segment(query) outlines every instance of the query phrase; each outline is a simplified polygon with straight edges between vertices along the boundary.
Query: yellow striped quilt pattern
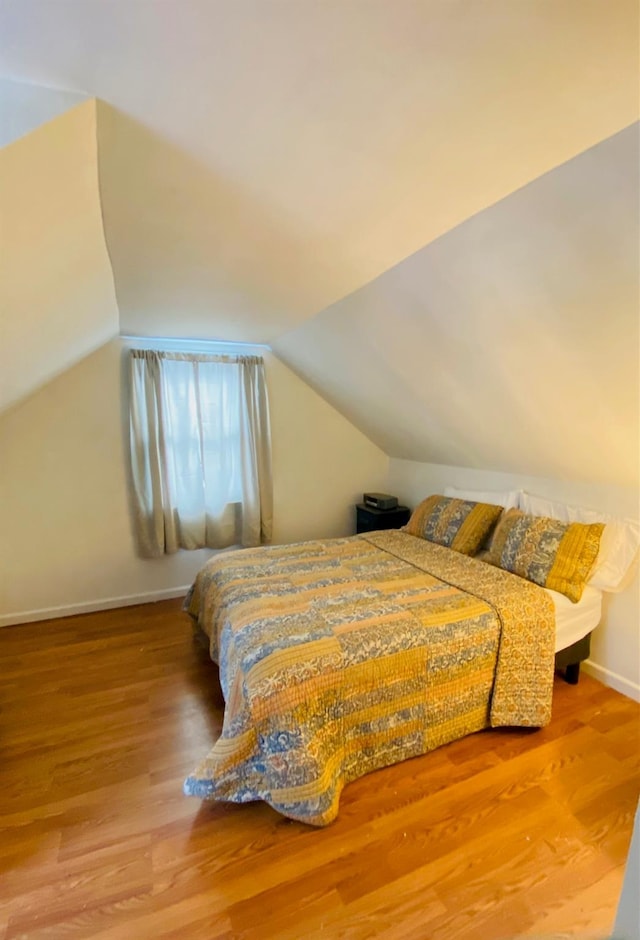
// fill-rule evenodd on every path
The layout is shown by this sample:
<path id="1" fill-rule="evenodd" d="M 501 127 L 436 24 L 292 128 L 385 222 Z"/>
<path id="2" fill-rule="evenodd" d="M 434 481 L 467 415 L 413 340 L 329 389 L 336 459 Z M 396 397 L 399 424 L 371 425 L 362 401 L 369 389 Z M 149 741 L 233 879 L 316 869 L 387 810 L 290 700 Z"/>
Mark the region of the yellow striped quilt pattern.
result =
<path id="1" fill-rule="evenodd" d="M 353 537 L 243 550 L 216 556 L 201 570 L 185 602 L 185 608 L 209 638 L 211 656 L 219 665 L 225 709 L 221 738 L 185 782 L 185 793 L 203 798 L 242 802 L 263 799 L 285 816 L 322 827 L 336 818 L 341 789 L 351 780 L 492 725 L 542 726 L 550 720 L 554 656 L 553 602 L 542 589 L 507 572 L 398 530 Z"/>

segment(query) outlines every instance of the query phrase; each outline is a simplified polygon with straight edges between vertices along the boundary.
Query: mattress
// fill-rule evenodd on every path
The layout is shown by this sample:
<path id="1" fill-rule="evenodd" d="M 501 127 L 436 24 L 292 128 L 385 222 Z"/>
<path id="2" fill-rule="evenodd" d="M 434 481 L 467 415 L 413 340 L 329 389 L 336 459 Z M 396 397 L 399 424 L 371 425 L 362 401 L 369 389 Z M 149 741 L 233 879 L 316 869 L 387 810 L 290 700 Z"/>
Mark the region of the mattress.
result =
<path id="1" fill-rule="evenodd" d="M 597 626 L 601 618 L 602 598 L 602 591 L 587 585 L 579 602 L 575 603 L 570 600 L 564 595 L 551 590 L 545 589 L 553 601 L 555 610 L 556 628 L 555 651 L 557 652 L 570 646 L 584 637 Z"/>

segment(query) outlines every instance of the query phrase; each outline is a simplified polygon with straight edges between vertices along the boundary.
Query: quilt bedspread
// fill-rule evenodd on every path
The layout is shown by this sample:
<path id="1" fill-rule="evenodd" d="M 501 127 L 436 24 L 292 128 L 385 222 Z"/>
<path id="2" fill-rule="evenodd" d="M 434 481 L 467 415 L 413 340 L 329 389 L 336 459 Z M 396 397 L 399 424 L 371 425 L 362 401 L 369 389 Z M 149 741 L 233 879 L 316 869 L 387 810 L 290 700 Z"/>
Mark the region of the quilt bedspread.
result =
<path id="1" fill-rule="evenodd" d="M 225 708 L 222 734 L 211 751 L 185 782 L 185 793 L 203 798 L 244 802 L 262 799 L 286 816 L 321 827 L 336 818 L 341 790 L 347 782 L 378 768 L 412 757 L 491 725 L 543 726 L 550 720 L 554 659 L 554 618 L 552 601 L 543 589 L 499 569 L 397 530 L 359 536 L 237 551 L 215 557 L 200 572 L 185 602 L 185 608 L 209 637 L 211 656 L 219 665 Z"/>

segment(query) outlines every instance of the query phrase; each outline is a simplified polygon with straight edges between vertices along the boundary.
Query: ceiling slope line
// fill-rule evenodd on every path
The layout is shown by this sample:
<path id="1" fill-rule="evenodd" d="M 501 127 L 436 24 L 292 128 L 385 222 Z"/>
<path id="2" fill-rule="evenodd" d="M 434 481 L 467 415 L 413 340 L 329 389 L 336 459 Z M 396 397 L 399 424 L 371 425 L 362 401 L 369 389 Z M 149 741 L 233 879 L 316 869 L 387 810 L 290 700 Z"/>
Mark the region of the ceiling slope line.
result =
<path id="1" fill-rule="evenodd" d="M 273 346 L 294 334 L 333 307 L 346 301 L 367 287 L 372 285 L 382 279 L 395 269 L 428 248 L 432 247 L 483 214 L 506 202 L 514 196 L 526 190 L 557 170 L 569 164 L 578 157 L 595 150 L 600 146 L 635 127 L 640 131 L 640 120 L 634 120 L 628 124 L 589 147 L 576 153 L 523 184 L 515 188 L 505 195 L 472 213 L 462 221 L 457 223 L 428 241 L 421 246 L 390 266 L 375 277 L 356 288 L 315 313 L 290 330 L 287 330 L 270 340 Z"/>

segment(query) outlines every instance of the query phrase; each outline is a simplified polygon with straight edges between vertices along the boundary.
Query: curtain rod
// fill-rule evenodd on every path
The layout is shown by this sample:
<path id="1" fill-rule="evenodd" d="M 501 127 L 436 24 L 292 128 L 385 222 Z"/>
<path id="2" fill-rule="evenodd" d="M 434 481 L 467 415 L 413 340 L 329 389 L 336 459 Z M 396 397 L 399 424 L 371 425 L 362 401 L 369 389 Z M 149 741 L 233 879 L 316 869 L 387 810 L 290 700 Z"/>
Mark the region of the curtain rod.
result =
<path id="1" fill-rule="evenodd" d="M 248 349 L 262 349 L 271 350 L 270 345 L 263 343 L 237 342 L 212 339 L 201 339 L 178 337 L 140 336 L 125 334 L 120 334 L 119 338 L 128 343 L 135 343 L 142 346 L 146 345 L 155 346 L 159 345 L 188 346 L 192 348 L 196 347 L 209 346 L 232 348 L 237 349 L 241 348 Z"/>

